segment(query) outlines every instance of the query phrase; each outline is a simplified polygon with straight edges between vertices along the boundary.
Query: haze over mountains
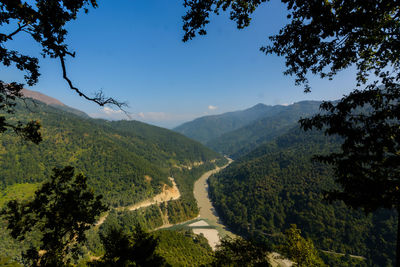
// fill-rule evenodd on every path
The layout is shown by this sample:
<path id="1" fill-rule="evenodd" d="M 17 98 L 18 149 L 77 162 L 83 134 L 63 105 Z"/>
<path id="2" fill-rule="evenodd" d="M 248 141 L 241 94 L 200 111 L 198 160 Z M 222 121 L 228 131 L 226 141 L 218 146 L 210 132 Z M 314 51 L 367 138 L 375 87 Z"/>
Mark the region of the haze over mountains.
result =
<path id="1" fill-rule="evenodd" d="M 311 239 L 320 251 L 358 255 L 362 257 L 352 258 L 321 252 L 325 264 L 332 266 L 390 266 L 395 244 L 395 213 L 391 211 L 379 211 L 367 217 L 359 210 L 351 210 L 341 202 L 331 203 L 323 201 L 323 191 L 336 188 L 332 169 L 328 166 L 310 161 L 314 154 L 331 152 L 338 149 L 342 141 L 338 138 L 324 136 L 320 131 L 305 132 L 299 129 L 298 119 L 318 113 L 320 101 L 304 101 L 285 106 L 270 106 L 259 104 L 245 110 L 198 118 L 175 128 L 177 132 L 136 121 L 111 121 L 91 118 L 81 111 L 68 107 L 58 100 L 36 92 L 24 90 L 25 96 L 36 100 L 19 103 L 15 114 L 9 115 L 10 120 L 39 120 L 42 125 L 43 142 L 38 145 L 23 142 L 14 133 L 4 133 L 0 141 L 0 206 L 12 197 L 26 199 L 51 175 L 52 168 L 71 165 L 89 177 L 88 182 L 95 192 L 104 196 L 104 201 L 113 209 L 100 227 L 90 232 L 87 247 L 91 254 L 99 249 L 99 232 L 115 224 L 130 228 L 137 222 L 149 229 L 155 229 L 163 225 L 175 224 L 195 218 L 200 212 L 193 194 L 195 181 L 205 172 L 227 163 L 221 154 L 227 154 L 236 161 L 218 174 L 210 177 L 209 190 L 214 205 L 224 224 L 236 234 L 267 244 L 279 246 L 283 239 L 283 233 L 292 223 L 297 224 L 305 236 Z M 212 252 L 204 238 L 187 232 L 183 235 L 172 230 L 167 233 L 154 231 L 155 235 L 161 237 L 162 253 L 178 266 L 189 258 L 201 265 L 210 260 Z M 169 177 L 173 177 L 180 192 L 180 198 L 133 211 L 127 211 L 126 206 L 149 199 L 171 184 Z M 0 253 L 15 258 L 22 248 L 4 231 L 5 223 L 0 218 Z M 179 244 L 179 250 L 173 247 Z"/>
<path id="2" fill-rule="evenodd" d="M 274 138 L 284 133 L 296 125 L 301 117 L 307 117 L 318 112 L 321 102 L 317 101 L 304 101 L 285 106 L 281 105 L 269 106 L 262 104 L 258 104 L 246 110 L 226 113 L 219 115 L 201 117 L 190 122 L 185 123 L 173 129 L 174 130 L 198 141 L 216 151 L 234 158 L 244 155 L 263 143 L 270 141 Z"/>
<path id="3" fill-rule="evenodd" d="M 204 144 L 211 140 L 220 136 L 225 133 L 235 130 L 247 124 L 252 121 L 256 120 L 265 116 L 266 114 L 279 112 L 283 106 L 268 106 L 260 103 L 246 110 L 230 112 L 218 115 L 204 116 L 183 124 L 173 129 L 183 134 Z"/>
<path id="4" fill-rule="evenodd" d="M 209 180 L 209 191 L 215 206 L 224 223 L 237 234 L 267 243 L 278 244 L 283 237 L 282 233 L 293 224 L 297 224 L 305 236 L 312 239 L 315 245 L 321 250 L 362 256 L 353 258 L 332 257 L 327 254 L 321 254 L 327 266 L 390 266 L 390 259 L 394 258 L 395 238 L 395 212 L 380 210 L 369 216 L 365 216 L 360 210 L 352 210 L 341 202 L 330 203 L 323 200 L 323 191 L 337 189 L 332 170 L 329 166 L 311 161 L 312 155 L 325 154 L 338 149 L 342 139 L 335 137 L 327 137 L 320 131 L 305 132 L 299 128 L 299 119 L 318 113 L 321 102 L 315 101 L 303 101 L 286 106 L 268 106 L 260 104 L 246 110 L 199 118 L 173 129 L 199 141 L 214 150 L 230 156 L 235 162 Z"/>
<path id="5" fill-rule="evenodd" d="M 36 92 L 24 90 L 24 94 L 37 100 L 33 103 L 27 100 L 25 104 L 19 103 L 13 119 L 22 121 L 39 120 L 42 126 L 43 141 L 40 145 L 22 144 L 19 137 L 11 133 L 3 134 L 0 143 L 1 156 L 0 165 L 0 182 L 2 186 L 7 186 L 17 183 L 38 183 L 51 175 L 52 168 L 62 166 L 71 165 L 88 175 L 90 184 L 103 195 L 108 203 L 114 206 L 130 204 L 155 194 L 160 190 L 162 184 L 169 184 L 168 176 L 174 166 L 190 166 L 199 162 L 205 163 L 223 157 L 199 143 L 173 131 L 136 121 L 109 121 L 98 119 L 92 119 L 82 112 L 67 106 L 57 100 Z M 146 180 L 145 175 L 152 178 Z"/>

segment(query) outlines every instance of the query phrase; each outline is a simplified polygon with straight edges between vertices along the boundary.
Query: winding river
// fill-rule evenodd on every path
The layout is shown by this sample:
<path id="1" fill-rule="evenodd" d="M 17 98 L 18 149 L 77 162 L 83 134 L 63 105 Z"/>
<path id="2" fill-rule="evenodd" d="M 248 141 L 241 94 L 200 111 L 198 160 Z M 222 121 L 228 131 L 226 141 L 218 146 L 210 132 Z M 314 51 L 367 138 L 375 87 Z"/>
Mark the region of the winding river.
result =
<path id="1" fill-rule="evenodd" d="M 229 162 L 225 166 L 216 168 L 205 173 L 195 182 L 194 187 L 194 196 L 197 202 L 198 206 L 200 210 L 199 217 L 200 219 L 204 219 L 212 226 L 216 227 L 219 231 L 222 236 L 228 235 L 232 237 L 236 236 L 228 230 L 225 225 L 223 225 L 215 209 L 212 204 L 209 196 L 207 179 L 212 175 L 216 173 L 225 168 L 232 163 L 232 160 L 228 158 Z"/>
<path id="2" fill-rule="evenodd" d="M 197 201 L 198 206 L 200 210 L 199 219 L 205 219 L 209 225 L 214 226 L 218 230 L 219 234 L 223 237 L 227 235 L 231 237 L 236 237 L 233 233 L 229 231 L 225 225 L 223 225 L 217 213 L 212 204 L 209 196 L 207 179 L 213 174 L 216 173 L 225 168 L 232 163 L 232 160 L 228 158 L 229 162 L 224 166 L 220 168 L 218 166 L 216 169 L 209 171 L 205 173 L 195 182 L 194 189 L 194 196 Z M 274 252 L 269 254 L 269 259 L 271 266 L 276 267 L 292 267 L 293 263 L 289 260 L 283 258 L 280 254 Z M 210 244 L 214 250 L 216 241 L 214 244 Z M 208 238 L 210 243 L 212 242 L 209 240 L 213 238 L 209 236 Z M 220 238 L 217 236 L 218 240 Z"/>

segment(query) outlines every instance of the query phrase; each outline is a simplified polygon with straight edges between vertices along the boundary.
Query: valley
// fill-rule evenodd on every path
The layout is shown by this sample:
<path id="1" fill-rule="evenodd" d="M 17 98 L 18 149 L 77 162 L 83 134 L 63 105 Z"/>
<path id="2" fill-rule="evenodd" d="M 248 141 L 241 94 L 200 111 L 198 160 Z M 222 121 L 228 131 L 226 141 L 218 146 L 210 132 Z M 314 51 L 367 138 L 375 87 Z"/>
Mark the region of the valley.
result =
<path id="1" fill-rule="evenodd" d="M 205 225 L 195 225 L 198 226 L 206 226 L 206 229 L 196 228 L 196 233 L 203 233 L 206 237 L 211 236 L 208 239 L 212 248 L 215 250 L 215 245 L 219 243 L 219 238 L 222 238 L 226 236 L 234 237 L 235 235 L 228 230 L 225 225 L 223 225 L 215 209 L 212 204 L 209 194 L 208 185 L 208 180 L 210 176 L 217 173 L 230 165 L 234 161 L 228 158 L 228 163 L 223 166 L 207 172 L 202 175 L 195 183 L 193 192 L 199 208 L 199 219 L 205 219 Z M 213 229 L 208 229 L 210 225 Z"/>
<path id="2" fill-rule="evenodd" d="M 125 210 L 132 211 L 158 204 L 165 203 L 171 200 L 175 200 L 180 199 L 181 195 L 177 186 L 173 178 L 169 177 L 172 183 L 172 187 L 168 186 L 169 185 L 164 185 L 161 192 L 153 197 L 151 198 L 129 206 L 116 208 L 116 210 L 121 211 Z M 108 215 L 108 213 L 105 215 L 101 216 L 95 226 L 99 226 L 104 223 Z"/>
<path id="3" fill-rule="evenodd" d="M 187 0 L 183 1 L 17 0 L 0 0 L 0 266 L 11 267 L 301 267 L 400 267 L 400 1 L 386 0 L 351 1 Z"/>
<path id="4" fill-rule="evenodd" d="M 384 264 L 392 256 L 391 251 L 394 245 L 393 213 L 381 211 L 367 217 L 357 210 L 350 210 L 342 203 L 327 203 L 322 200 L 322 191 L 335 188 L 331 168 L 311 161 L 312 155 L 337 150 L 341 142 L 341 138 L 327 137 L 316 131 L 306 132 L 300 131 L 297 121 L 301 116 L 309 116 L 316 112 L 320 103 L 313 101 L 305 101 L 286 106 L 264 106 L 260 104 L 250 109 L 213 117 L 201 118 L 177 128 L 192 133 L 201 127 L 196 138 L 209 148 L 176 132 L 134 121 L 108 121 L 91 119 L 57 101 L 40 96 L 51 104 L 37 102 L 29 106 L 38 113 L 29 113 L 21 106 L 17 106 L 21 121 L 39 116 L 43 125 L 44 142 L 38 146 L 20 143 L 17 136 L 8 133 L 3 135 L 0 144 L 0 175 L 1 183 L 0 200 L 3 205 L 9 200 L 16 199 L 23 201 L 34 197 L 34 192 L 51 173 L 51 166 L 71 165 L 88 176 L 88 183 L 97 194 L 102 194 L 109 210 L 98 219 L 94 228 L 89 230 L 86 247 L 93 259 L 98 259 L 104 252 L 99 237 L 116 227 L 132 233 L 138 224 L 153 235 L 160 237 L 160 253 L 173 264 L 187 262 L 187 258 L 178 251 L 189 249 L 199 265 L 210 263 L 222 237 L 241 237 L 270 246 L 269 262 L 274 266 L 292 266 L 291 261 L 282 258 L 279 254 L 285 231 L 292 224 L 296 224 L 305 236 L 313 241 L 324 261 L 331 266 L 343 266 L 355 264 L 362 266 L 372 263 Z M 18 243 L 12 239 L 7 231 L 0 233 L 0 248 L 7 257 L 15 258 L 28 247 L 18 247 Z M 166 244 L 167 240 L 176 240 L 176 248 Z M 0 220 L 0 227 L 4 230 L 5 222 Z M 210 128 L 215 130 L 203 136 Z M 390 225 L 386 229 L 379 225 Z M 386 240 L 382 245 L 379 240 Z M 175 254 L 171 255 L 170 248 Z"/>

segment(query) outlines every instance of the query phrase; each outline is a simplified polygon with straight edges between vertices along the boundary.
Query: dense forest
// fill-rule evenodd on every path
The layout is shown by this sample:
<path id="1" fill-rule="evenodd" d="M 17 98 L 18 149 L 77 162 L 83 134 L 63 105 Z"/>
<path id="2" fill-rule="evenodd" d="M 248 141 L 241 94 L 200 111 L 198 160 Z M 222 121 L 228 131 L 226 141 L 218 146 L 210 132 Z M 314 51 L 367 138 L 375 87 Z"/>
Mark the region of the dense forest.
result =
<path id="1" fill-rule="evenodd" d="M 219 115 L 209 116 L 202 117 L 175 128 L 174 130 L 187 136 L 203 143 L 210 148 L 234 159 L 237 159 L 253 150 L 262 144 L 264 144 L 283 134 L 296 125 L 300 117 L 307 117 L 317 113 L 321 102 L 317 101 L 302 101 L 288 105 L 280 105 L 270 106 L 259 104 L 251 108 L 242 111 L 230 112 Z"/>
<path id="2" fill-rule="evenodd" d="M 286 106 L 275 106 L 280 108 L 270 112 L 264 117 L 254 121 L 249 124 L 231 132 L 224 134 L 219 137 L 209 141 L 206 145 L 212 149 L 227 155 L 234 159 L 237 159 L 253 150 L 260 145 L 266 143 L 283 134 L 296 125 L 300 117 L 307 117 L 318 112 L 320 102 L 316 101 L 303 101 Z"/>
<path id="3" fill-rule="evenodd" d="M 312 155 L 328 153 L 336 150 L 340 142 L 338 138 L 328 138 L 317 132 L 304 132 L 295 128 L 273 141 L 260 147 L 238 160 L 221 172 L 210 178 L 209 182 L 211 195 L 215 205 L 224 222 L 237 233 L 261 242 L 277 244 L 281 241 L 283 231 L 293 224 L 297 224 L 305 236 L 313 240 L 318 249 L 323 250 L 366 257 L 369 265 L 375 264 L 379 266 L 392 266 L 394 258 L 396 229 L 396 216 L 395 211 L 381 210 L 367 216 L 360 210 L 352 210 L 340 202 L 328 203 L 322 200 L 324 191 L 335 188 L 332 171 L 329 167 L 316 163 L 311 160 Z"/>
<path id="4" fill-rule="evenodd" d="M 50 175 L 52 168 L 70 165 L 89 176 L 89 183 L 98 194 L 102 194 L 107 204 L 114 206 L 125 206 L 147 198 L 159 192 L 162 184 L 170 184 L 168 178 L 171 174 L 172 169 L 179 167 L 189 167 L 196 163 L 205 163 L 222 157 L 218 154 L 206 148 L 200 144 L 172 131 L 135 121 L 124 121 L 114 122 L 84 118 L 38 102 L 32 103 L 28 101 L 28 107 L 20 105 L 17 117 L 11 117 L 10 120 L 19 120 L 38 119 L 42 125 L 43 143 L 36 145 L 22 141 L 19 137 L 11 133 L 2 135 L 0 143 L 0 189 L 4 190 L 6 187 L 19 183 L 39 183 Z"/>
<path id="5" fill-rule="evenodd" d="M 195 235 L 192 231 L 183 230 L 181 231 L 159 230 L 150 233 L 159 241 L 155 252 L 165 260 L 167 266 L 201 266 L 210 263 L 212 260 L 213 253 L 206 239 L 202 236 Z M 101 256 L 104 252 L 104 248 L 100 240 L 100 236 L 104 235 L 109 229 L 116 228 L 120 228 L 127 232 L 134 232 L 138 224 L 137 217 L 132 214 L 125 214 L 119 217 L 116 213 L 112 213 L 104 224 L 97 228 L 93 229 L 88 232 L 88 240 L 85 245 L 88 255 Z M 150 210 L 155 208 L 154 207 L 147 210 L 150 215 Z"/>
<path id="6" fill-rule="evenodd" d="M 219 137 L 224 134 L 240 128 L 254 121 L 277 113 L 286 108 L 281 105 L 272 106 L 266 105 L 260 103 L 250 108 L 244 110 L 229 112 L 217 115 L 212 115 L 201 117 L 189 122 L 184 123 L 173 130 L 185 135 L 186 136 L 205 144 L 211 140 Z"/>
<path id="7" fill-rule="evenodd" d="M 39 120 L 42 126 L 43 141 L 38 146 L 25 141 L 13 133 L 4 133 L 0 142 L 0 210 L 7 201 L 17 199 L 22 200 L 31 198 L 42 183 L 49 177 L 53 167 L 72 165 L 78 173 L 82 172 L 89 178 L 88 182 L 95 192 L 104 196 L 104 202 L 112 208 L 123 207 L 150 198 L 161 191 L 162 185 L 172 183 L 168 178 L 173 176 L 181 194 L 179 199 L 155 205 L 135 211 L 125 211 L 120 208 L 111 212 L 103 226 L 105 227 L 116 221 L 125 226 L 140 225 L 146 229 L 153 229 L 165 223 L 175 223 L 193 218 L 198 215 L 198 208 L 193 195 L 193 186 L 195 181 L 202 173 L 225 163 L 226 159 L 197 142 L 172 131 L 135 121 L 108 121 L 91 119 L 75 112 L 70 113 L 68 108 L 62 108 L 28 100 L 26 106 L 21 103 L 17 108 L 17 116 L 10 116 L 10 120 L 28 120 L 34 118 Z M 35 243 L 39 234 L 34 234 L 22 243 L 12 239 L 6 229 L 6 222 L 0 219 L 0 256 L 19 260 L 22 252 Z M 82 249 L 82 256 L 101 253 L 98 228 L 88 232 L 88 243 Z M 167 237 L 175 238 L 193 242 L 193 237 Z"/>

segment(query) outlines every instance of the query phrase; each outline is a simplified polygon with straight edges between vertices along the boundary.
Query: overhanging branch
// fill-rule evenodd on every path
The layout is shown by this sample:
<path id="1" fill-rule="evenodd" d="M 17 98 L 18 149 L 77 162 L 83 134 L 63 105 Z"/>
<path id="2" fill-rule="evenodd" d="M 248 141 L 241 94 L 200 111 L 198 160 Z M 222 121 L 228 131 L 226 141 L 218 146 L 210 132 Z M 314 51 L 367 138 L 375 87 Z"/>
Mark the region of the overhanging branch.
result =
<path id="1" fill-rule="evenodd" d="M 101 90 L 96 93 L 95 93 L 94 97 L 90 97 L 81 91 L 81 90 L 74 86 L 72 82 L 68 76 L 65 64 L 65 55 L 67 54 L 73 57 L 76 55 L 67 51 L 63 51 L 62 53 L 58 53 L 58 57 L 60 61 L 62 69 L 63 75 L 63 79 L 66 80 L 71 90 L 75 91 L 79 96 L 84 98 L 89 101 L 93 102 L 101 106 L 109 105 L 116 106 L 126 114 L 128 115 L 128 114 L 123 108 L 128 106 L 126 102 L 122 102 L 118 101 L 115 99 L 110 97 L 106 97 L 102 91 Z"/>

